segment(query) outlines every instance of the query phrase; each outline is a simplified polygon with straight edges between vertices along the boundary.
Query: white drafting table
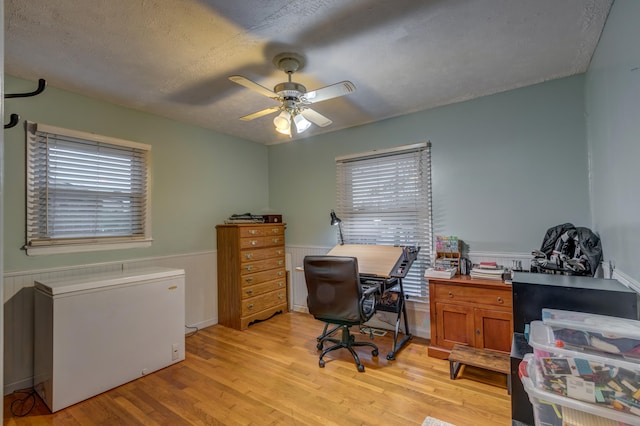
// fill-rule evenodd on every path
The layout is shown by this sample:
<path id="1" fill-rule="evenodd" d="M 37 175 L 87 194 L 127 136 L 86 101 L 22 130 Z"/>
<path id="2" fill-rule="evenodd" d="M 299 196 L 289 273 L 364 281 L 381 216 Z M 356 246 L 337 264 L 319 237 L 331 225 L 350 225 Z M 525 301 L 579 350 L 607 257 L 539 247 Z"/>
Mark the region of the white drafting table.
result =
<path id="1" fill-rule="evenodd" d="M 381 290 L 387 291 L 387 283 L 392 282 L 391 288 L 397 289 L 398 296 L 396 304 L 392 306 L 387 306 L 383 304 L 378 304 L 376 310 L 395 312 L 397 316 L 394 333 L 394 341 L 392 351 L 387 354 L 387 360 L 395 360 L 395 355 L 412 337 L 409 331 L 404 294 L 401 277 L 405 276 L 408 268 L 403 261 L 405 257 L 405 248 L 400 246 L 374 245 L 346 244 L 344 245 L 337 245 L 327 253 L 327 256 L 343 256 L 356 257 L 358 264 L 358 270 L 361 275 L 372 276 L 380 280 Z M 404 336 L 398 343 L 398 337 L 401 319 L 404 319 Z"/>

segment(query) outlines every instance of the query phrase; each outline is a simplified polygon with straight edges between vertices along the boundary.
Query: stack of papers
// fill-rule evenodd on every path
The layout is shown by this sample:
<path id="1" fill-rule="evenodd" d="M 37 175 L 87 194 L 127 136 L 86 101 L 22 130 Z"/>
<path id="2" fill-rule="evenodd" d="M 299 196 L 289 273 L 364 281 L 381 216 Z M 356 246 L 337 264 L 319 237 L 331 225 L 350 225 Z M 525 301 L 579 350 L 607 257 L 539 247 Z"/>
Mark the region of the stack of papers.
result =
<path id="1" fill-rule="evenodd" d="M 452 278 L 456 273 L 458 269 L 454 267 L 452 268 L 441 268 L 435 267 L 437 268 L 428 268 L 425 272 L 425 278 L 447 278 L 445 279 Z"/>
<path id="2" fill-rule="evenodd" d="M 506 272 L 505 269 L 498 265 L 494 262 L 482 262 L 478 265 L 475 265 L 470 272 L 470 276 L 473 278 L 478 278 L 494 280 L 499 281 L 503 281 L 503 274 Z"/>

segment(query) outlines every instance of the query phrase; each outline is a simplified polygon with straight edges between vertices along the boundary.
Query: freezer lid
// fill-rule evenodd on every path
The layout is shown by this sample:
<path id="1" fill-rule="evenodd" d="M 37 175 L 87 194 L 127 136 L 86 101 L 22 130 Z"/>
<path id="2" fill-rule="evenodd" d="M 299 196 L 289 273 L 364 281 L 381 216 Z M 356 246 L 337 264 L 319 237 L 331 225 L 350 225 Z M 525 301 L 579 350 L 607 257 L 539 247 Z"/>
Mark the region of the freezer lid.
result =
<path id="1" fill-rule="evenodd" d="M 49 295 L 54 296 L 87 290 L 93 290 L 129 284 L 144 280 L 153 280 L 183 276 L 185 275 L 185 271 L 181 269 L 177 269 L 160 267 L 149 267 L 115 272 L 88 274 L 74 276 L 62 278 L 36 280 L 34 283 L 35 288 Z"/>

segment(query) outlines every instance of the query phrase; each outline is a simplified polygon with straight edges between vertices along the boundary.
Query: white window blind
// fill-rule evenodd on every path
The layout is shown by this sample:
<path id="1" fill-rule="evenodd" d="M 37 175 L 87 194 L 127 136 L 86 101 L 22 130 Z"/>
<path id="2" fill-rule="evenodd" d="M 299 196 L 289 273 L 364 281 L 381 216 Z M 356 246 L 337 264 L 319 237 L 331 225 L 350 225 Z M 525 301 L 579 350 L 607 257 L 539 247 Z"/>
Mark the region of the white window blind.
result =
<path id="1" fill-rule="evenodd" d="M 127 247 L 132 243 L 146 243 L 138 246 L 147 246 L 150 242 L 150 218 L 148 171 L 151 146 L 147 145 L 34 123 L 27 123 L 27 240 L 26 249 L 29 254 L 38 254 L 38 248 L 66 246 L 66 250 L 52 250 L 66 252 L 108 248 L 105 244 Z"/>
<path id="2" fill-rule="evenodd" d="M 348 244 L 367 244 L 409 246 L 420 246 L 419 255 L 403 282 L 405 293 L 409 296 L 428 297 L 428 286 L 423 278 L 425 270 L 430 264 L 432 248 L 431 164 L 430 149 L 432 145 L 428 142 L 368 153 L 336 158 L 337 174 L 337 211 L 343 226 L 344 242 Z"/>

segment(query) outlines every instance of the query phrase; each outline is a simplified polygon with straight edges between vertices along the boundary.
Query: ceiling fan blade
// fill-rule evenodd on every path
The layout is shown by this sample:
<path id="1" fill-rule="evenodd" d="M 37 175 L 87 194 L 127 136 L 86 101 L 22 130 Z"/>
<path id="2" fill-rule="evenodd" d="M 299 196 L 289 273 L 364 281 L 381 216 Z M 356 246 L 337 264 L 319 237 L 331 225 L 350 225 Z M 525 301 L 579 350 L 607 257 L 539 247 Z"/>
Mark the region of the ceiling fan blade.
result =
<path id="1" fill-rule="evenodd" d="M 279 106 L 273 106 L 244 116 L 239 118 L 241 120 L 246 121 L 250 121 L 257 118 L 270 114 L 277 111 L 281 109 L 281 107 Z"/>
<path id="2" fill-rule="evenodd" d="M 306 119 L 320 127 L 325 127 L 333 123 L 332 121 L 326 117 L 314 110 L 307 108 L 300 110 L 300 114 Z"/>
<path id="3" fill-rule="evenodd" d="M 228 77 L 231 81 L 243 86 L 254 91 L 263 95 L 274 99 L 278 98 L 276 93 L 269 89 L 242 76 L 237 75 L 233 75 Z"/>
<path id="4" fill-rule="evenodd" d="M 331 85 L 305 93 L 302 97 L 303 101 L 310 103 L 315 103 L 356 92 L 356 87 L 351 81 L 342 81 L 342 82 Z"/>

